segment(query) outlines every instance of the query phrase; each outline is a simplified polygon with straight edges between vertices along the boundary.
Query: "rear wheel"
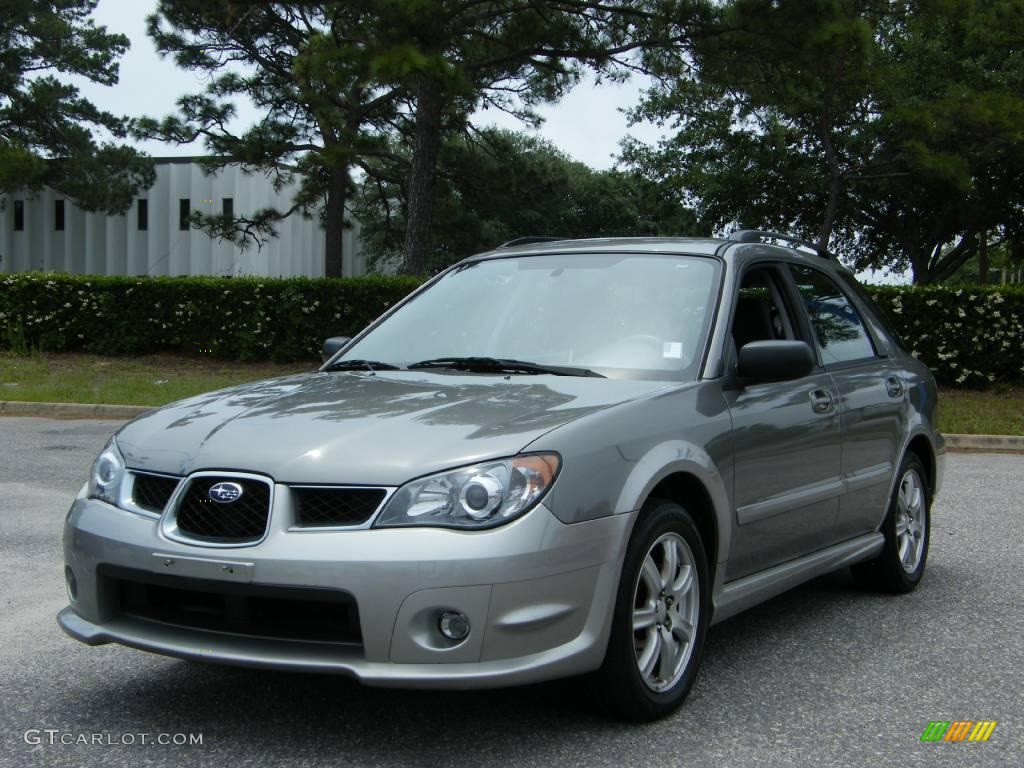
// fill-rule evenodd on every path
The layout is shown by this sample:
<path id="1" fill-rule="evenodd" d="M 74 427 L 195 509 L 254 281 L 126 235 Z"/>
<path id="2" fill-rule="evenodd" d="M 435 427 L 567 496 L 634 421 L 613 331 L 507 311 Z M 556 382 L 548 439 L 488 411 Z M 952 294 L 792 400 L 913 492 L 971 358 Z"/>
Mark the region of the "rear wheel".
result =
<path id="1" fill-rule="evenodd" d="M 883 548 L 877 559 L 853 566 L 852 571 L 858 581 L 871 588 L 894 593 L 905 593 L 914 590 L 923 576 L 929 550 L 931 497 L 924 465 L 916 454 L 910 453 L 905 457 L 900 469 L 887 515 L 881 529 L 885 539 Z"/>
<path id="2" fill-rule="evenodd" d="M 685 509 L 676 503 L 652 499 L 645 507 L 628 546 L 620 581 L 608 650 L 599 678 L 605 690 L 605 699 L 616 714 L 627 719 L 643 721 L 656 719 L 669 713 L 682 703 L 693 684 L 700 664 L 709 616 L 709 593 L 708 568 L 700 535 Z"/>

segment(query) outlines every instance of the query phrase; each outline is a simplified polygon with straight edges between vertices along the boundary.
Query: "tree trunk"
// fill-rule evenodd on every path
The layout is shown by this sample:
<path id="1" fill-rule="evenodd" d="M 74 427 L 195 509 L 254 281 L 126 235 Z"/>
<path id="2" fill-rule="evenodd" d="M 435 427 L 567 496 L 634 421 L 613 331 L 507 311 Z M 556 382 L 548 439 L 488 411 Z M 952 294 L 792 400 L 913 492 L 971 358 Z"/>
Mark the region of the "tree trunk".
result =
<path id="1" fill-rule="evenodd" d="M 930 283 L 932 275 L 929 266 L 929 259 L 927 254 L 921 253 L 920 249 L 915 249 L 910 252 L 910 256 L 912 279 L 912 284 L 917 285 L 924 285 Z"/>
<path id="2" fill-rule="evenodd" d="M 829 172 L 829 185 L 827 202 L 816 244 L 819 251 L 823 253 L 827 250 L 839 207 L 839 202 L 843 184 L 842 174 L 832 140 L 831 130 L 823 115 L 821 127 L 821 137 L 826 156 Z M 831 91 L 828 99 L 831 101 Z"/>
<path id="3" fill-rule="evenodd" d="M 987 246 L 987 232 L 982 232 L 979 236 L 978 266 L 979 272 L 978 282 L 981 284 L 987 284 L 989 281 L 989 266 Z"/>
<path id="4" fill-rule="evenodd" d="M 841 187 L 841 181 L 837 178 L 833 178 L 830 183 L 827 205 L 826 208 L 816 244 L 819 251 L 823 252 L 827 251 L 837 212 Z"/>
<path id="5" fill-rule="evenodd" d="M 345 225 L 345 207 L 348 188 L 348 172 L 345 168 L 331 170 L 328 187 L 325 216 L 325 266 L 324 273 L 326 277 L 341 277 L 343 273 L 343 237 Z"/>
<path id="6" fill-rule="evenodd" d="M 408 187 L 408 211 L 404 246 L 406 271 L 412 274 L 421 275 L 426 273 L 432 248 L 431 227 L 436 168 L 441 140 L 441 118 L 443 106 L 439 84 L 432 78 L 425 76 L 419 80 L 416 92 L 417 103 L 415 117 L 415 131 Z"/>

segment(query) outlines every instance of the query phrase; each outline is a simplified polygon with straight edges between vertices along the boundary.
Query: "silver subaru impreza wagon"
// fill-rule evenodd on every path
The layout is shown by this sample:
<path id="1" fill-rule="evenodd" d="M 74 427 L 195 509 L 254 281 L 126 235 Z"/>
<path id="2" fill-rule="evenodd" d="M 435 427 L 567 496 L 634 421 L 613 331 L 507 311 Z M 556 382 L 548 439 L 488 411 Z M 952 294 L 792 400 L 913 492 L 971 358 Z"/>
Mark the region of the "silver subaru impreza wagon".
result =
<path id="1" fill-rule="evenodd" d="M 465 260 L 435 277 L 352 339 L 328 339 L 326 362 L 315 372 L 229 388 L 168 405 L 126 424 L 105 446 L 67 516 L 64 539 L 69 604 L 57 617 L 64 632 L 89 645 L 113 642 L 174 657 L 285 670 L 341 673 L 378 686 L 467 688 L 512 685 L 586 673 L 621 716 L 641 720 L 663 716 L 681 703 L 696 680 L 708 626 L 826 572 L 850 566 L 859 582 L 882 591 L 909 593 L 922 578 L 928 552 L 930 506 L 942 478 L 944 442 L 936 427 L 937 386 L 927 368 L 907 353 L 886 319 L 845 267 L 790 236 L 743 230 L 725 239 L 525 239 Z"/>

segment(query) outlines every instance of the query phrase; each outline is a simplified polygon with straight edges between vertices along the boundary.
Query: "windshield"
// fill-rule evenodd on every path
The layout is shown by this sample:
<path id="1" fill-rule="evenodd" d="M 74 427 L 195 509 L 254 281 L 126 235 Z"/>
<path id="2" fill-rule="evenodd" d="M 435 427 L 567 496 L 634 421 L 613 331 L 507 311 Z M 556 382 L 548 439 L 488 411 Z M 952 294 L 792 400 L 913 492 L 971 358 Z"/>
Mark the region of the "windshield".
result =
<path id="1" fill-rule="evenodd" d="M 403 366 L 434 359 L 481 357 L 518 360 L 543 365 L 581 368 L 620 378 L 681 378 L 695 375 L 717 290 L 718 261 L 709 258 L 651 254 L 561 254 L 502 258 L 472 262 L 448 272 L 425 291 L 401 307 L 351 347 L 341 359 L 378 361 Z"/>

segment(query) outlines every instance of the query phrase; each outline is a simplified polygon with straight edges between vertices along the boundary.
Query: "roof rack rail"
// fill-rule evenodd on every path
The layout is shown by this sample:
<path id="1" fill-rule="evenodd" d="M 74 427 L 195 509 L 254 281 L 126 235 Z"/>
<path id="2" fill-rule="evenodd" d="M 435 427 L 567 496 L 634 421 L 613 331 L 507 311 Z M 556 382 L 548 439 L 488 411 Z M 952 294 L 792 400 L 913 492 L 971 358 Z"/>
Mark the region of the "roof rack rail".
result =
<path id="1" fill-rule="evenodd" d="M 819 248 L 816 244 L 804 239 L 785 234 L 772 231 L 745 229 L 732 232 L 727 239 L 731 241 L 743 243 L 754 243 L 766 239 L 774 239 L 784 241 L 794 246 L 800 246 L 811 250 L 817 255 L 824 258 L 834 258 L 830 253 Z"/>
<path id="2" fill-rule="evenodd" d="M 498 246 L 498 248 L 504 248 L 531 244 L 545 242 L 550 242 L 564 240 L 567 238 L 555 236 L 526 236 L 507 241 Z"/>

